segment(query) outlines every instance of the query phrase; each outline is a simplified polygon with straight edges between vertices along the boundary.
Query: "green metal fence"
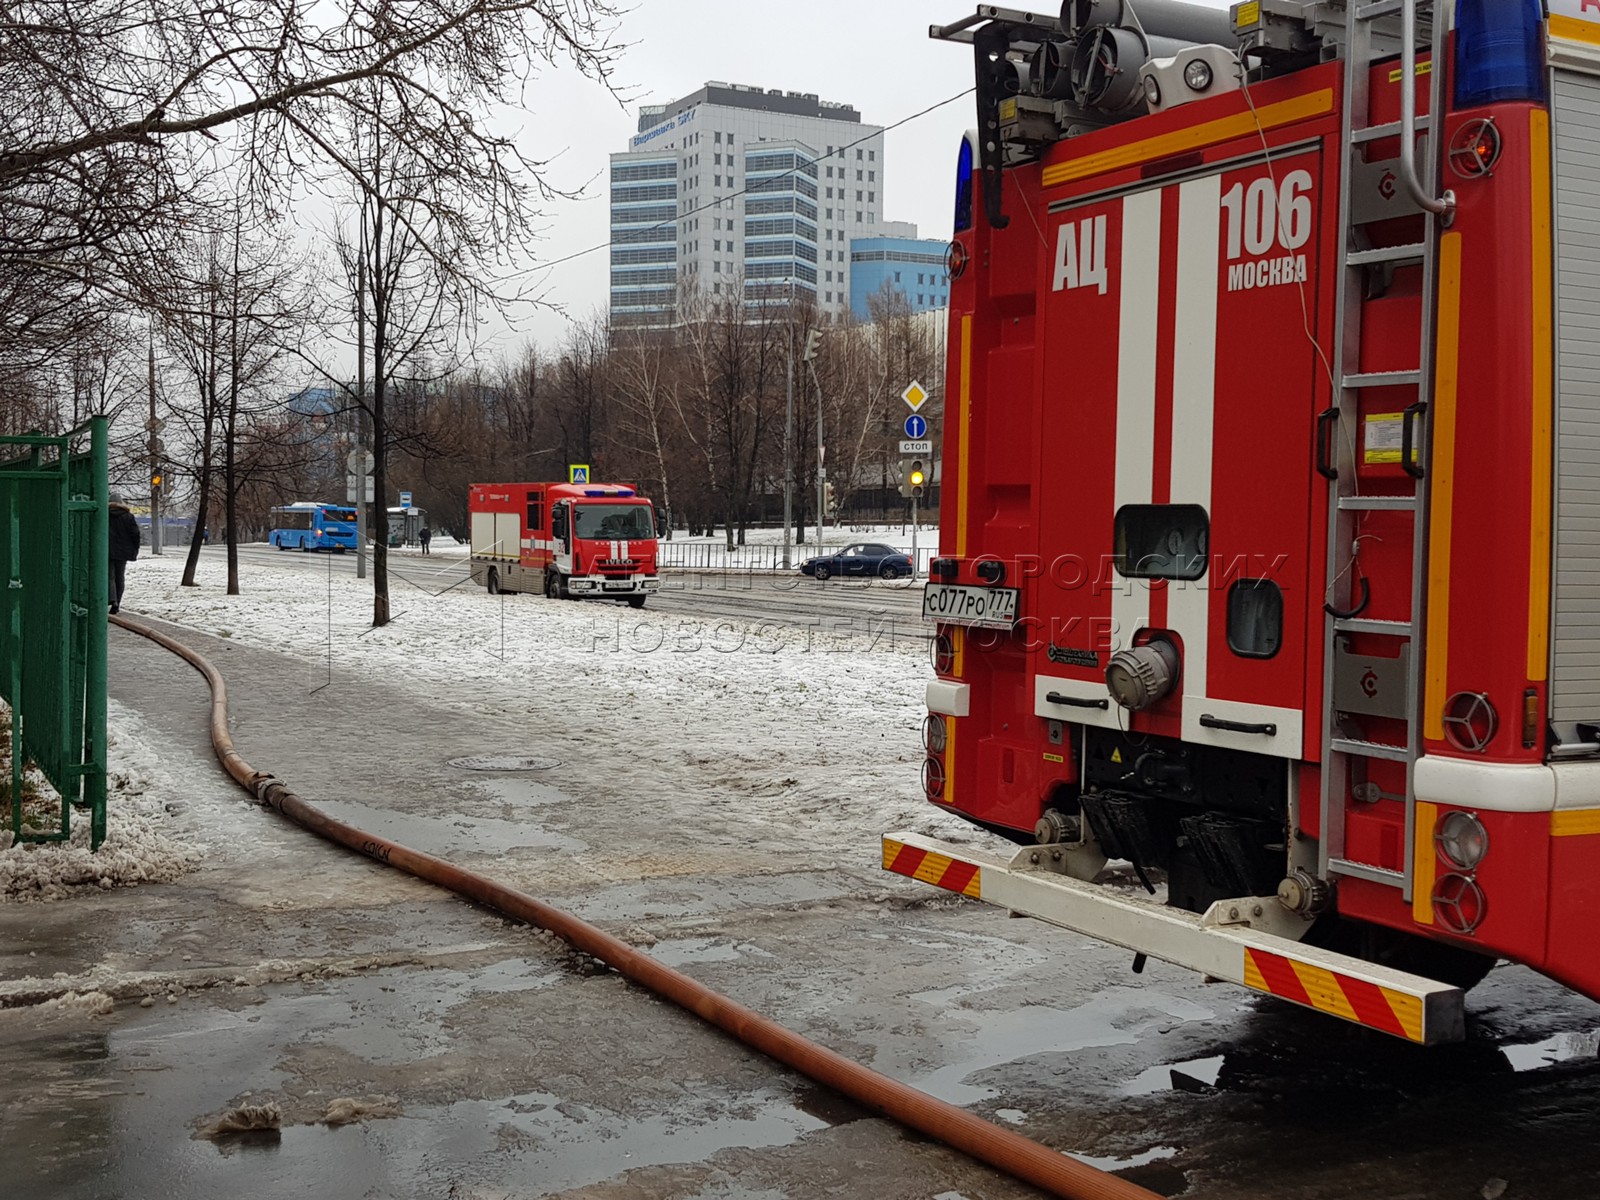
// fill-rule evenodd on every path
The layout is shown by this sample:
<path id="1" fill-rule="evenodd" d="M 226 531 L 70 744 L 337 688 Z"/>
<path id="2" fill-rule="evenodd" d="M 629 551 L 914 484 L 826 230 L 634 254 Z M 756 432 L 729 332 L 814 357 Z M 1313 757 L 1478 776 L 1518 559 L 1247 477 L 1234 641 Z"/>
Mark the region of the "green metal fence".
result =
<path id="1" fill-rule="evenodd" d="M 96 417 L 65 436 L 0 437 L 0 685 L 0 696 L 11 709 L 10 828 L 21 841 L 66 841 L 74 807 L 86 809 L 91 817 L 91 845 L 97 849 L 106 835 L 106 708 L 108 601 L 107 421 Z M 53 821 L 28 800 L 25 768 L 30 762 L 60 795 L 60 816 Z"/>

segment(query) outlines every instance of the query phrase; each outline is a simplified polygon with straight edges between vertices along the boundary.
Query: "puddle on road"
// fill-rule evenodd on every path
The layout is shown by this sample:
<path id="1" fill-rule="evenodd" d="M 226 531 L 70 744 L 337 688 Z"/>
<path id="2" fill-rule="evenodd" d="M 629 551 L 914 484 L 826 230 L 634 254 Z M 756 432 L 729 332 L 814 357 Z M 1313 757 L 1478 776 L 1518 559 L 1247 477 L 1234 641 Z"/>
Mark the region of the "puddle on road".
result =
<path id="1" fill-rule="evenodd" d="M 1177 1148 L 1169 1146 L 1157 1146 L 1138 1154 L 1124 1158 L 1096 1156 L 1067 1152 L 1070 1157 L 1088 1165 L 1107 1172 L 1116 1172 L 1128 1170 L 1175 1157 L 1178 1152 Z"/>
<path id="2" fill-rule="evenodd" d="M 1179 1076 L 1209 1087 L 1216 1087 L 1226 1058 L 1219 1055 L 1184 1061 L 1158 1064 L 1145 1070 L 1121 1087 L 1122 1093 L 1128 1095 L 1149 1095 L 1170 1090 L 1191 1090 L 1173 1077 Z"/>
<path id="3" fill-rule="evenodd" d="M 1600 1029 L 1559 1033 L 1535 1043 L 1516 1045 L 1502 1045 L 1500 1049 L 1510 1063 L 1514 1071 L 1521 1072 L 1535 1070 L 1565 1062 L 1577 1060 L 1595 1060 L 1600 1054 Z"/>
<path id="4" fill-rule="evenodd" d="M 1209 1008 L 1150 989 L 1112 988 L 1074 1009 L 1065 1009 L 1031 1005 L 1009 1012 L 951 1010 L 973 1020 L 978 1027 L 959 1048 L 962 1058 L 910 1082 L 940 1099 L 964 1107 L 995 1096 L 997 1089 L 965 1082 L 968 1078 L 982 1071 L 1014 1061 L 1091 1048 L 1134 1044 L 1147 1034 L 1179 1024 L 1210 1021 L 1217 1015 Z"/>
<path id="5" fill-rule="evenodd" d="M 573 854 L 589 849 L 586 842 L 525 823 L 495 818 L 482 818 L 450 813 L 437 816 L 426 816 L 379 808 L 351 801 L 319 800 L 315 805 L 335 818 L 387 839 L 436 855 L 460 852 L 495 855 L 514 848 L 554 849 Z"/>
<path id="6" fill-rule="evenodd" d="M 781 1147 L 837 1122 L 807 1112 L 805 1098 L 771 1089 L 747 1096 L 697 1102 L 711 1109 L 700 1116 L 678 1114 L 631 1117 L 539 1093 L 518 1094 L 503 1101 L 464 1100 L 444 1108 L 417 1110 L 410 1114 L 413 1130 L 395 1129 L 394 1142 L 415 1146 L 421 1129 L 436 1148 L 447 1146 L 454 1162 L 478 1162 L 493 1170 L 480 1181 L 480 1189 L 519 1189 L 535 1178 L 544 1193 L 593 1186 L 632 1170 L 674 1163 L 697 1163 L 725 1149 Z"/>

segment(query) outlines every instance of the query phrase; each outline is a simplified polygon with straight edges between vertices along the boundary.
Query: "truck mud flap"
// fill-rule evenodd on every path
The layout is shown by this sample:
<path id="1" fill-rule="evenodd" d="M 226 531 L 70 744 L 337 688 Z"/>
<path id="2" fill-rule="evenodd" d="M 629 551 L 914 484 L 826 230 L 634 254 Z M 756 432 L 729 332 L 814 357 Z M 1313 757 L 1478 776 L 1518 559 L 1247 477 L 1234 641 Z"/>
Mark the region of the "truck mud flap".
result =
<path id="1" fill-rule="evenodd" d="M 884 869 L 1062 927 L 1416 1043 L 1430 1045 L 1461 1041 L 1464 1035 L 1464 997 L 1461 989 L 1302 943 L 1260 927 L 1298 922 L 1269 899 L 1252 898 L 1219 902 L 1199 915 L 1063 875 L 1049 868 L 1049 846 L 1024 848 L 1009 859 L 911 833 L 892 833 L 882 837 Z"/>

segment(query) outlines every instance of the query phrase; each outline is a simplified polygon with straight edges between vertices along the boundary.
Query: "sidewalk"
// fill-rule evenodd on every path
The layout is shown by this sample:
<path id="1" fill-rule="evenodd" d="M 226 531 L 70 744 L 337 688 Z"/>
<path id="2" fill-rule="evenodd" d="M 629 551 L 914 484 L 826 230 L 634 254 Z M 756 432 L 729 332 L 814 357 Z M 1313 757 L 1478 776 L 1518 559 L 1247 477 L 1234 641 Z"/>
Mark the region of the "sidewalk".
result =
<path id="1" fill-rule="evenodd" d="M 112 629 L 111 696 L 141 721 L 135 733 L 181 782 L 171 832 L 198 849 L 199 867 L 171 883 L 82 892 L 60 902 L 0 903 L 0 1010 L 0 1142 L 12 1151 L 6 1194 L 22 1198 L 209 1197 L 807 1196 L 914 1197 L 970 1187 L 989 1197 L 1029 1195 L 1024 1188 L 850 1108 L 566 950 L 566 946 L 317 839 L 256 806 L 216 767 L 205 738 L 208 692 L 194 669 L 150 642 Z M 898 1074 L 930 1050 L 920 1035 L 869 1051 L 856 1038 L 899 1014 L 905 992 L 947 981 L 948 960 L 921 949 L 894 979 L 873 980 L 885 920 L 906 910 L 876 903 L 892 885 L 866 870 L 817 870 L 804 854 L 784 865 L 779 838 L 756 850 L 752 829 L 686 829 L 652 818 L 649 796 L 611 792 L 601 762 L 615 732 L 559 722 L 559 691 L 537 705 L 487 703 L 471 717 L 414 692 L 352 677 L 314 663 L 175 629 L 223 672 L 229 686 L 234 741 L 246 758 L 338 816 L 491 873 L 602 924 L 800 1029 Z M 282 1134 L 212 1142 L 194 1136 L 232 1106 L 266 1101 L 282 1108 Z M 552 770 L 498 775 L 459 770 L 449 760 L 486 754 L 561 760 Z M 933 928 L 966 916 L 917 894 L 913 909 Z"/>

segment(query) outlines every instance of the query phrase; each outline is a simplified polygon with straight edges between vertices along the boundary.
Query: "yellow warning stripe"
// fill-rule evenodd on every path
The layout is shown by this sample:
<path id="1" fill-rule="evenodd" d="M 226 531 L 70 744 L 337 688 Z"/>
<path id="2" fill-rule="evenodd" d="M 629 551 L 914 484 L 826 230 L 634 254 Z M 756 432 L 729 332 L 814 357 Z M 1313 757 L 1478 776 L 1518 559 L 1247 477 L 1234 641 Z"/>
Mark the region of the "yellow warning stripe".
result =
<path id="1" fill-rule="evenodd" d="M 1531 246 L 1532 288 L 1532 421 L 1527 679 L 1538 683 L 1547 677 L 1551 536 L 1553 434 L 1552 430 L 1553 372 L 1551 182 L 1549 115 L 1543 108 L 1530 111 L 1532 241 Z"/>
<path id="2" fill-rule="evenodd" d="M 981 869 L 974 864 L 961 862 L 947 856 L 909 846 L 886 838 L 882 843 L 884 869 L 905 875 L 920 882 L 944 888 L 977 899 L 981 899 Z"/>
<path id="3" fill-rule="evenodd" d="M 1246 986 L 1355 1023 L 1419 1043 L 1424 1039 L 1422 998 L 1288 957 L 1255 949 L 1246 949 L 1242 981 Z"/>
<path id="4" fill-rule="evenodd" d="M 1413 921 L 1423 925 L 1434 925 L 1432 897 L 1437 867 L 1437 859 L 1434 843 L 1434 836 L 1439 806 L 1428 802 L 1418 801 L 1415 806 L 1413 834 Z"/>
<path id="5" fill-rule="evenodd" d="M 1462 234 L 1453 231 L 1442 236 L 1439 247 L 1435 377 L 1432 426 L 1430 516 L 1428 548 L 1427 625 L 1425 673 L 1424 735 L 1431 740 L 1443 740 L 1443 715 L 1447 690 L 1454 477 L 1459 363 Z"/>
<path id="6" fill-rule="evenodd" d="M 1600 835 L 1600 809 L 1574 809 L 1552 811 L 1550 832 L 1552 837 Z"/>
<path id="7" fill-rule="evenodd" d="M 1553 13 L 1549 18 L 1549 32 L 1551 36 L 1600 45 L 1600 25 L 1586 20 Z"/>
<path id="8" fill-rule="evenodd" d="M 1261 130 L 1275 128 L 1331 112 L 1333 108 L 1333 90 L 1322 90 L 1265 105 L 1229 116 L 1053 164 L 1044 168 L 1041 181 L 1046 188 L 1254 134 Z"/>

